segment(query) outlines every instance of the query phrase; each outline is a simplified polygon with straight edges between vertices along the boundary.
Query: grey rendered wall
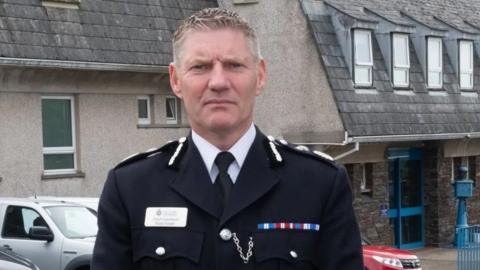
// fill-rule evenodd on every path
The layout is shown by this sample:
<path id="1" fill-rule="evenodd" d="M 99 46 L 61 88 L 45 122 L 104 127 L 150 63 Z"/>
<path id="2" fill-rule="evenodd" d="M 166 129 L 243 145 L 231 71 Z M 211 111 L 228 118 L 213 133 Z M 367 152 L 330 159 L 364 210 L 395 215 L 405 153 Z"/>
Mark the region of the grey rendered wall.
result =
<path id="1" fill-rule="evenodd" d="M 233 4 L 233 0 L 219 0 L 220 6 L 229 9 L 235 10 L 248 20 L 255 28 L 259 37 L 262 53 L 267 62 L 267 75 L 268 79 L 265 91 L 257 101 L 255 122 L 267 133 L 289 139 L 298 142 L 302 140 L 314 142 L 337 141 L 343 141 L 343 126 L 339 115 L 323 68 L 299 1 L 291 0 L 261 0 L 253 4 Z M 334 133 L 335 138 L 331 138 Z"/>
<path id="2" fill-rule="evenodd" d="M 147 74 L 123 72 L 104 72 L 45 69 L 0 68 L 0 158 L 0 196 L 29 196 L 35 193 L 42 195 L 77 196 L 97 196 L 103 186 L 107 170 L 127 155 L 161 145 L 167 141 L 185 135 L 188 131 L 186 127 L 166 128 L 137 128 L 136 109 L 136 95 L 147 95 L 170 94 L 167 74 Z M 220 3 L 226 7 L 235 9 L 252 23 L 258 32 L 264 57 L 267 61 L 268 79 L 267 86 L 256 106 L 256 122 L 266 133 L 300 142 L 305 141 L 319 142 L 343 140 L 343 127 L 305 17 L 297 0 L 260 0 L 258 4 L 234 5 L 228 0 Z M 41 95 L 51 93 L 74 94 L 77 106 L 77 145 L 80 170 L 86 174 L 84 178 L 75 178 L 42 180 L 42 154 Z M 155 118 L 162 109 L 155 108 Z M 185 113 L 182 113 L 182 122 L 186 124 Z"/>
<path id="3" fill-rule="evenodd" d="M 5 76 L 11 71 L 4 73 L 3 86 L 0 91 L 0 196 L 30 196 L 35 193 L 40 195 L 77 196 L 96 196 L 100 193 L 108 170 L 127 155 L 163 145 L 166 141 L 186 135 L 189 129 L 180 127 L 164 128 L 137 128 L 137 95 L 149 94 L 157 99 L 170 92 L 164 81 L 165 75 L 114 74 L 99 74 L 94 72 L 46 71 L 35 71 L 27 70 L 12 72 L 21 76 Z M 42 151 L 41 98 L 44 94 L 53 94 L 53 88 L 60 95 L 73 95 L 75 99 L 76 120 L 77 154 L 79 168 L 86 176 L 78 178 L 42 179 L 43 162 Z M 57 80 L 50 80 L 49 77 L 39 78 L 50 72 Z"/>

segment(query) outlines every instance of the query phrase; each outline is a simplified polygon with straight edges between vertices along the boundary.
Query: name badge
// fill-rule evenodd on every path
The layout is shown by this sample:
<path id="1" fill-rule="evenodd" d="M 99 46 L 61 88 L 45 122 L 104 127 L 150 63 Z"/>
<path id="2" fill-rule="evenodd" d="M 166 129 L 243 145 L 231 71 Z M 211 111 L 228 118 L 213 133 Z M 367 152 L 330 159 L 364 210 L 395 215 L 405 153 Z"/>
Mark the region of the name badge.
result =
<path id="1" fill-rule="evenodd" d="M 146 209 L 145 222 L 145 227 L 186 227 L 188 209 L 183 207 L 149 207 Z"/>

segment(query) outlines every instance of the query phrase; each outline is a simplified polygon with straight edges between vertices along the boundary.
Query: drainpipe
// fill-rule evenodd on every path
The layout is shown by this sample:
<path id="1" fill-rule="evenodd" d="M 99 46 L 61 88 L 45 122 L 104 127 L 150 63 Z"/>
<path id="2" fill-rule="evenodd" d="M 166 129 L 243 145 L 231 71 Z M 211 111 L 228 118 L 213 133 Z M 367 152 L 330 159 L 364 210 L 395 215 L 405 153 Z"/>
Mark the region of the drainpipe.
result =
<path id="1" fill-rule="evenodd" d="M 168 66 L 154 65 L 130 64 L 109 63 L 95 62 L 75 61 L 57 60 L 35 59 L 16 58 L 0 57 L 0 66 L 31 68 L 56 68 L 63 69 L 84 70 L 107 71 L 139 72 L 150 73 L 168 73 Z"/>
<path id="2" fill-rule="evenodd" d="M 355 152 L 359 151 L 359 144 L 360 144 L 359 142 L 355 142 L 354 145 L 353 149 L 351 149 L 345 152 L 334 157 L 333 158 L 334 160 L 338 160 L 347 156 L 354 153 Z"/>
<path id="3" fill-rule="evenodd" d="M 391 142 L 410 141 L 433 140 L 442 140 L 457 139 L 461 139 L 468 138 L 466 139 L 480 138 L 480 132 L 471 132 L 469 133 L 453 133 L 431 134 L 420 134 L 398 135 L 391 135 L 369 136 L 364 136 L 352 137 L 348 138 L 348 142 Z"/>
<path id="4" fill-rule="evenodd" d="M 321 145 L 343 146 L 345 146 L 351 143 L 352 143 L 351 138 L 348 137 L 348 133 L 346 130 L 344 134 L 344 139 L 342 142 L 338 143 L 331 143 L 311 142 L 294 142 L 294 144 L 310 146 Z M 345 157 L 355 152 L 359 151 L 359 147 L 360 143 L 358 142 L 354 142 L 353 141 L 354 145 L 353 149 L 351 149 L 334 157 L 331 157 L 335 160 L 337 160 Z"/>

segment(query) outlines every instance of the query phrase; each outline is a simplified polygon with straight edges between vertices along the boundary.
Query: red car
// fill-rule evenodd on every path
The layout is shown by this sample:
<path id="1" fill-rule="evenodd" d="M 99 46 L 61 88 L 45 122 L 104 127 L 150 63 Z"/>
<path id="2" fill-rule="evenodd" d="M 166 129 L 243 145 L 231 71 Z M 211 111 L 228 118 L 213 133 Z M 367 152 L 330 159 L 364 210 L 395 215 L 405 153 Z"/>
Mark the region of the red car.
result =
<path id="1" fill-rule="evenodd" d="M 362 240 L 364 264 L 366 270 L 395 270 L 404 269 L 421 270 L 421 266 L 420 261 L 417 256 L 410 252 L 406 250 L 401 250 L 396 248 L 385 246 L 377 246 L 371 245 L 364 239 Z"/>

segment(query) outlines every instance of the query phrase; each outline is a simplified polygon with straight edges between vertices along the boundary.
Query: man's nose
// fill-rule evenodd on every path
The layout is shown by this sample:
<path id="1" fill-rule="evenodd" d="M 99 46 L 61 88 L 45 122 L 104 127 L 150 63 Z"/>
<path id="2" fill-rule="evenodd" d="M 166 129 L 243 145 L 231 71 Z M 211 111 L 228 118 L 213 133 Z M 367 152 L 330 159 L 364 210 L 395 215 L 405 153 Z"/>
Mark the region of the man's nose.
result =
<path id="1" fill-rule="evenodd" d="M 213 66 L 212 70 L 211 75 L 209 82 L 209 88 L 212 90 L 216 91 L 220 91 L 225 90 L 229 88 L 230 84 L 227 74 L 224 68 L 221 64 L 222 63 L 217 63 Z"/>

